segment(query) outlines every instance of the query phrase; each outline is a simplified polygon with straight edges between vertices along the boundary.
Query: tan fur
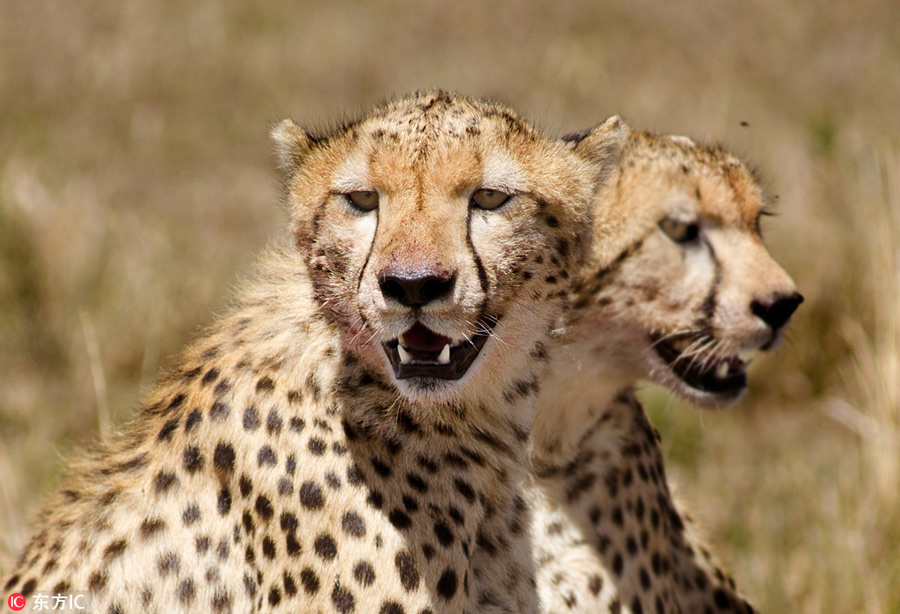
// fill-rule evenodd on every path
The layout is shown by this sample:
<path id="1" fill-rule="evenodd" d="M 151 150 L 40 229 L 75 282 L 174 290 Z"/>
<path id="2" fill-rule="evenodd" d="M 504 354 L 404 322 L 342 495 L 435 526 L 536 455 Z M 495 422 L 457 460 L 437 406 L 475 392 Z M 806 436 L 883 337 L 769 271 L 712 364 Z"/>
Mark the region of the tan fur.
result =
<path id="1" fill-rule="evenodd" d="M 758 232 L 758 220 L 764 209 L 764 196 L 744 165 L 721 149 L 699 146 L 684 137 L 659 137 L 633 131 L 618 166 L 595 202 L 593 259 L 578 279 L 566 325 L 551 348 L 551 357 L 539 396 L 533 434 L 534 483 L 528 498 L 534 513 L 533 535 L 540 597 L 547 612 L 675 612 L 752 611 L 728 575 L 713 563 L 692 524 L 675 503 L 666 480 L 659 438 L 632 392 L 636 379 L 648 377 L 703 405 L 726 405 L 740 396 L 742 389 L 722 391 L 696 389 L 680 379 L 653 347 L 674 338 L 692 345 L 686 359 L 701 368 L 715 368 L 720 357 L 773 344 L 781 333 L 752 313 L 751 303 L 786 296 L 789 303 L 800 300 L 789 277 L 769 256 Z M 678 244 L 664 229 L 676 235 L 694 223 L 697 239 Z M 576 139 L 575 150 L 586 141 Z"/>
<path id="2" fill-rule="evenodd" d="M 257 279 L 241 292 L 235 308 L 185 351 L 176 370 L 161 383 L 134 420 L 117 437 L 72 466 L 60 490 L 38 521 L 34 538 L 2 585 L 7 592 L 63 592 L 90 589 L 95 612 L 355 612 L 423 614 L 427 612 L 532 612 L 536 607 L 527 509 L 521 494 L 526 440 L 550 328 L 564 306 L 568 286 L 590 242 L 588 216 L 593 196 L 606 171 L 597 160 L 613 161 L 622 142 L 595 135 L 590 148 L 578 150 L 545 138 L 504 106 L 436 92 L 404 97 L 324 136 L 312 136 L 288 121 L 273 132 L 292 213 L 292 245 L 264 256 Z M 444 335 L 461 340 L 494 326 L 479 356 L 460 380 L 396 379 L 382 345 L 417 321 Z M 385 273 L 426 270 L 456 275 L 453 292 L 414 311 L 387 300 L 378 286 Z M 469 201 L 479 188 L 513 194 L 507 204 L 495 210 L 477 209 Z M 378 192 L 378 210 L 354 210 L 346 193 L 360 190 Z"/>

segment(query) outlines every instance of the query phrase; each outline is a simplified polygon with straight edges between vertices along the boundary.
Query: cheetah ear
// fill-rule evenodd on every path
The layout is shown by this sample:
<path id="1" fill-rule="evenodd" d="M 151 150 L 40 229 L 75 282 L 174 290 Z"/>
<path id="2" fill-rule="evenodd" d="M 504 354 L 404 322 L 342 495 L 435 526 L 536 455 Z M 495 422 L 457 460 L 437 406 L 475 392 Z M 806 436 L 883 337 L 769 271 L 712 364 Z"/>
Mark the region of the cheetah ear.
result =
<path id="1" fill-rule="evenodd" d="M 627 143 L 631 133 L 631 129 L 621 117 L 614 115 L 590 130 L 563 137 L 564 141 L 571 143 L 575 152 L 592 164 L 596 170 L 595 175 L 596 186 L 601 186 L 620 161 L 623 149 Z"/>
<path id="2" fill-rule="evenodd" d="M 275 145 L 276 164 L 279 171 L 286 177 L 290 177 L 308 153 L 313 142 L 308 133 L 288 119 L 280 121 L 272 130 L 271 135 Z"/>

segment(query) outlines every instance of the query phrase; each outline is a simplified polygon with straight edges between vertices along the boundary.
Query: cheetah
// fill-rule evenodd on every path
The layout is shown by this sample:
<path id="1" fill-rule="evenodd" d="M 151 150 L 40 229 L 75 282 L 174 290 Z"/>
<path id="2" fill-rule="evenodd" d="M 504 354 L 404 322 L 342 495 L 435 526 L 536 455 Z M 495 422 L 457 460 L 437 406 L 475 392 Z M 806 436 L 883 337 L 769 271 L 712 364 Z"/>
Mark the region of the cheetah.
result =
<path id="1" fill-rule="evenodd" d="M 722 406 L 735 402 L 747 387 L 745 351 L 773 348 L 801 299 L 788 275 L 771 259 L 760 237 L 760 217 L 768 214 L 766 199 L 753 176 L 741 162 L 718 147 L 701 146 L 684 137 L 665 137 L 632 130 L 617 168 L 598 196 L 594 222 L 595 243 L 591 260 L 576 281 L 565 331 L 558 337 L 538 399 L 532 443 L 534 482 L 528 498 L 534 514 L 533 534 L 540 597 L 546 612 L 753 612 L 729 576 L 718 567 L 700 541 L 690 520 L 675 504 L 666 481 L 659 437 L 634 394 L 634 382 L 644 376 L 703 406 Z M 581 135 L 568 139 L 578 145 Z M 617 117 L 606 123 L 623 124 Z"/>
<path id="2" fill-rule="evenodd" d="M 5 591 L 62 593 L 89 589 L 94 612 L 358 612 L 388 614 L 535 611 L 537 604 L 524 485 L 530 423 L 551 330 L 567 301 L 568 286 L 589 247 L 591 202 L 624 142 L 598 134 L 578 150 L 542 135 L 506 106 L 438 91 L 414 94 L 379 105 L 363 117 L 317 135 L 286 120 L 272 131 L 291 215 L 290 240 L 262 257 L 255 279 L 240 290 L 234 308 L 191 345 L 122 432 L 76 461 L 36 524 L 35 536 L 2 582 Z"/>

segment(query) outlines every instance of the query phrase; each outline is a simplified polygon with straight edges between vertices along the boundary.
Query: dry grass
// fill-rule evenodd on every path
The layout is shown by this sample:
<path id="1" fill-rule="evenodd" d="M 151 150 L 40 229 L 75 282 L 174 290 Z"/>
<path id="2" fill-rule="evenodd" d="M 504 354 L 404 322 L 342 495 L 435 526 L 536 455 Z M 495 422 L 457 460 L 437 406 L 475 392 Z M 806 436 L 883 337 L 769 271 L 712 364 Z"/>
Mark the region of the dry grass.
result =
<path id="1" fill-rule="evenodd" d="M 56 480 L 67 451 L 124 419 L 176 349 L 227 300 L 227 287 L 252 264 L 253 254 L 283 227 L 265 134 L 270 124 L 289 114 L 305 126 L 326 123 L 336 108 L 353 112 L 390 93 L 434 86 L 505 99 L 553 132 L 582 128 L 616 112 L 636 126 L 718 140 L 756 160 L 780 199 L 780 216 L 767 226 L 768 242 L 806 295 L 788 344 L 754 368 L 752 395 L 735 411 L 719 414 L 696 412 L 649 388 L 645 395 L 668 443 L 671 470 L 726 563 L 763 610 L 773 612 L 900 612 L 900 515 L 900 246 L 900 125 L 895 119 L 900 83 L 900 5 L 885 0 L 836 3 L 593 2 L 514 2 L 400 3 L 395 0 L 337 3 L 217 3 L 0 0 L 0 511 L 0 570 L 25 543 L 28 518 Z"/>

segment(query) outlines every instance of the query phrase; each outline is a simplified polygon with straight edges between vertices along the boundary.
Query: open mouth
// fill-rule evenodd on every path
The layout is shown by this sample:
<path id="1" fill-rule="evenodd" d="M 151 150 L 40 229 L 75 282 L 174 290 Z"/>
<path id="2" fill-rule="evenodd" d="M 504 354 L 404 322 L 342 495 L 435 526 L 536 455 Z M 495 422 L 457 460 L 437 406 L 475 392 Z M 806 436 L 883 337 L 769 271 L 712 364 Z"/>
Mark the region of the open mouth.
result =
<path id="1" fill-rule="evenodd" d="M 702 391 L 728 397 L 740 394 L 747 387 L 747 368 L 750 364 L 738 355 L 726 356 L 701 356 L 687 350 L 697 341 L 691 336 L 687 336 L 663 340 L 651 337 L 656 353 L 665 361 L 675 375 L 692 388 Z"/>
<path id="2" fill-rule="evenodd" d="M 398 379 L 426 377 L 450 380 L 460 379 L 467 371 L 479 354 L 491 332 L 486 321 L 481 328 L 485 331 L 476 333 L 468 339 L 457 341 L 445 336 L 435 333 L 417 321 L 416 324 L 397 338 L 383 344 L 385 351 Z"/>

